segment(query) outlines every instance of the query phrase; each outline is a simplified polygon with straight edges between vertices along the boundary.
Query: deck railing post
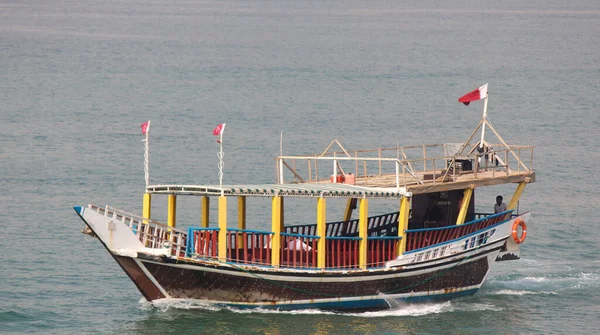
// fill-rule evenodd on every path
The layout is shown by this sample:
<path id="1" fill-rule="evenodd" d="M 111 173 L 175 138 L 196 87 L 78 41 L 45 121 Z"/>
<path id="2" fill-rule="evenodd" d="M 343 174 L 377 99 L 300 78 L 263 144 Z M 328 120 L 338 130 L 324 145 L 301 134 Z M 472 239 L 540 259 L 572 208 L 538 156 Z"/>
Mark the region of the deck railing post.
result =
<path id="1" fill-rule="evenodd" d="M 401 238 L 398 244 L 397 255 L 398 256 L 402 255 L 406 250 L 406 246 L 407 240 L 406 231 L 408 228 L 408 224 L 410 208 L 410 197 L 404 196 L 400 201 L 400 208 L 398 226 L 398 234 Z"/>
<path id="2" fill-rule="evenodd" d="M 359 266 L 362 270 L 367 268 L 368 238 L 368 199 L 364 198 L 360 200 L 359 211 L 359 236 L 361 239 L 359 243 Z"/>
<path id="3" fill-rule="evenodd" d="M 400 186 L 400 179 L 399 181 L 400 175 L 399 177 L 400 162 L 398 161 L 396 161 L 396 188 L 399 188 Z"/>
<path id="4" fill-rule="evenodd" d="M 143 207 L 142 214 L 143 218 L 151 219 L 151 194 L 147 193 L 146 192 L 143 196 Z M 149 222 L 146 220 L 142 221 L 147 224 Z"/>
<path id="5" fill-rule="evenodd" d="M 246 197 L 244 196 L 238 196 L 238 229 L 243 230 L 247 229 L 246 228 Z M 243 234 L 239 234 L 237 244 L 238 242 L 238 246 L 240 246 L 244 245 L 244 236 L 241 235 Z"/>
<path id="6" fill-rule="evenodd" d="M 317 200 L 317 234 L 319 237 L 317 250 L 318 250 L 317 258 L 318 256 L 317 267 L 323 270 L 326 266 L 326 228 L 327 230 L 326 221 L 326 198 L 320 196 Z"/>
<path id="7" fill-rule="evenodd" d="M 221 262 L 225 262 L 227 257 L 227 198 L 224 196 L 220 196 L 218 203 L 218 224 L 219 228 L 218 235 L 218 260 Z"/>
<path id="8" fill-rule="evenodd" d="M 459 214 L 457 218 L 456 225 L 460 225 L 464 223 L 469 206 L 473 192 L 473 188 L 469 188 L 464 190 L 462 201 L 460 208 Z"/>
<path id="9" fill-rule="evenodd" d="M 168 194 L 168 216 L 167 218 L 168 226 L 172 227 L 176 227 L 176 195 L 172 194 Z"/>
<path id="10" fill-rule="evenodd" d="M 210 227 L 209 226 L 209 216 L 210 202 L 210 198 L 207 196 L 202 196 L 201 199 L 201 227 L 206 228 Z"/>
<path id="11" fill-rule="evenodd" d="M 333 178 L 332 182 L 335 183 L 337 183 L 337 160 L 334 159 L 333 162 Z"/>
<path id="12" fill-rule="evenodd" d="M 280 158 L 279 163 L 279 182 L 280 184 L 284 184 L 283 169 L 283 160 L 284 159 Z"/>
<path id="13" fill-rule="evenodd" d="M 426 173 L 427 169 L 427 162 L 426 147 L 427 146 L 423 145 L 423 162 L 424 166 L 423 173 Z"/>
<path id="14" fill-rule="evenodd" d="M 272 229 L 273 235 L 271 239 L 271 265 L 276 268 L 278 268 L 280 264 L 280 258 L 281 236 L 281 197 L 275 195 L 272 199 Z"/>

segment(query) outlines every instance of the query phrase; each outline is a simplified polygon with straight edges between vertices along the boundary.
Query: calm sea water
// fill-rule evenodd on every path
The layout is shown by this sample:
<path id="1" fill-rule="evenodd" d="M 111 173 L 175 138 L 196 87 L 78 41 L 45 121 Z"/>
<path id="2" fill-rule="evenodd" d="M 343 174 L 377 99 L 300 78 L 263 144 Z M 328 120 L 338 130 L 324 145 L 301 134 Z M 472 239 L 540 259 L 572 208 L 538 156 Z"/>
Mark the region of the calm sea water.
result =
<path id="1" fill-rule="evenodd" d="M 1 333 L 64 333 L 371 334 L 538 334 L 592 334 L 600 330 L 600 230 L 597 212 L 600 207 L 598 167 L 600 160 L 600 1 L 481 1 L 466 5 L 461 1 L 234 1 L 74 1 L 1 1 L 0 6 L 0 318 Z M 284 133 L 284 152 L 294 154 L 322 151 L 334 137 L 348 148 L 464 141 L 480 120 L 482 103 L 460 106 L 457 97 L 489 81 L 490 85 L 489 115 L 493 124 L 509 143 L 536 145 L 534 163 L 538 182 L 527 187 L 519 208 L 535 212 L 521 261 L 498 263 L 478 295 L 449 302 L 399 306 L 384 312 L 344 315 L 312 311 L 293 312 L 247 312 L 178 303 L 150 306 L 97 241 L 79 233 L 83 225 L 70 207 L 94 202 L 140 213 L 144 179 L 140 123 L 151 119 L 151 183 L 216 183 L 216 146 L 210 130 L 218 123 L 227 122 L 225 179 L 227 183 L 272 182 L 280 132 Z M 197 225 L 198 199 L 179 200 L 179 226 Z M 491 208 L 496 194 L 510 195 L 513 185 L 477 191 L 477 205 L 482 211 Z M 251 227 L 268 225 L 270 213 L 260 210 L 267 200 L 250 200 Z M 303 222 L 304 205 L 285 214 L 287 222 Z M 166 199 L 156 198 L 152 215 L 164 220 Z M 338 216 L 343 205 L 329 204 L 329 218 Z"/>

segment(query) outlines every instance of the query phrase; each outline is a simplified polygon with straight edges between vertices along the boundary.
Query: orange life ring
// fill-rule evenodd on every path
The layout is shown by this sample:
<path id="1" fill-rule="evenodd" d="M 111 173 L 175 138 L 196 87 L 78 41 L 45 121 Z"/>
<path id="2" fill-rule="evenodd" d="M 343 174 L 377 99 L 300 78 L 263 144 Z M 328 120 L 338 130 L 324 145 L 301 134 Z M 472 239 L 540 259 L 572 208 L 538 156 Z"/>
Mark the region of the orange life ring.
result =
<path id="1" fill-rule="evenodd" d="M 512 229 L 512 236 L 514 241 L 518 244 L 519 244 L 523 243 L 526 238 L 527 232 L 527 227 L 524 220 L 521 218 L 517 218 L 513 224 Z M 520 238 L 519 239 L 518 232 L 518 227 L 521 226 L 522 228 L 522 233 Z"/>

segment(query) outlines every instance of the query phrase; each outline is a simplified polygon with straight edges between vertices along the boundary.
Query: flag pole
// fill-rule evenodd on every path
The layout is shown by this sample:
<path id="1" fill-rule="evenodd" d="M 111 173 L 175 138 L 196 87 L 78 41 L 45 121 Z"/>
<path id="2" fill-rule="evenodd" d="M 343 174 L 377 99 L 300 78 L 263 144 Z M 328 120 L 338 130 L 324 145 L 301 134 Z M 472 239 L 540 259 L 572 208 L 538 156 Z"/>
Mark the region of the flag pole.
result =
<path id="1" fill-rule="evenodd" d="M 224 196 L 223 181 L 223 170 L 224 164 L 223 159 L 224 155 L 223 148 L 223 134 L 226 123 L 225 125 L 224 123 L 219 135 L 220 150 L 218 154 L 219 161 L 218 165 L 219 173 L 218 171 L 220 190 L 221 188 L 221 196 Z"/>
<path id="2" fill-rule="evenodd" d="M 483 117 L 482 124 L 482 130 L 481 135 L 480 148 L 483 148 L 484 138 L 485 134 L 485 130 L 487 122 L 487 112 L 488 98 L 488 94 L 486 91 L 486 95 L 484 101 Z"/>
<path id="3" fill-rule="evenodd" d="M 280 156 L 283 156 L 283 132 L 281 129 L 280 136 Z"/>
<path id="4" fill-rule="evenodd" d="M 145 134 L 145 138 L 144 142 L 145 142 L 144 163 L 145 183 L 147 188 L 149 184 L 149 130 L 151 121 L 148 121 L 148 124 L 146 128 Z"/>

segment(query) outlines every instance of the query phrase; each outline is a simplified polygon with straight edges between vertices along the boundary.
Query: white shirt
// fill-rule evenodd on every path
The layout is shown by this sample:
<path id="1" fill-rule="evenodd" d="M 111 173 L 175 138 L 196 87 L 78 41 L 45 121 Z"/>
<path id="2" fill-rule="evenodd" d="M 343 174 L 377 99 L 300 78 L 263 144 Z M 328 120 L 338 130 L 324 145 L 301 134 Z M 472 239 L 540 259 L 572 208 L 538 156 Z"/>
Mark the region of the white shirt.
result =
<path id="1" fill-rule="evenodd" d="M 501 205 L 495 204 L 494 207 L 494 214 L 503 212 L 507 210 L 507 204 L 503 202 L 503 203 L 499 204 Z"/>

